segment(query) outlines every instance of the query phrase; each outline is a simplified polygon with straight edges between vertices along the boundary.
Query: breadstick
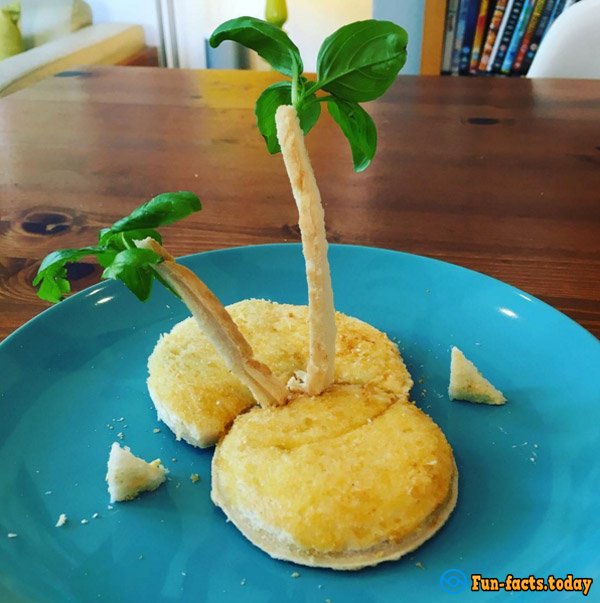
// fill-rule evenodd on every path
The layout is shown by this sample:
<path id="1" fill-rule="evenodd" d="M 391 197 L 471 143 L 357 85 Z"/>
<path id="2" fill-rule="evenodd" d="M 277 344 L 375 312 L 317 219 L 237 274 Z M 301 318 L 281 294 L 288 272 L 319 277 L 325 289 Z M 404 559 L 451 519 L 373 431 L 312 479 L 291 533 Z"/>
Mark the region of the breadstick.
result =
<path id="1" fill-rule="evenodd" d="M 134 241 L 137 247 L 151 250 L 163 257 L 165 261 L 153 267 L 157 272 L 180 296 L 198 323 L 202 330 L 218 352 L 229 370 L 238 377 L 243 384 L 247 386 L 258 403 L 263 407 L 282 404 L 287 400 L 288 394 L 286 386 L 273 375 L 268 367 L 254 358 L 252 348 L 219 300 L 201 280 L 189 269 L 175 262 L 173 256 L 155 240 L 149 237 L 140 241 Z"/>
<path id="2" fill-rule="evenodd" d="M 336 333 L 335 314 L 329 266 L 327 258 L 327 244 L 323 209 L 320 194 L 304 141 L 304 136 L 300 126 L 296 110 L 293 106 L 279 106 L 276 112 L 277 135 L 299 214 L 299 224 L 305 261 L 309 298 L 309 356 L 305 382 L 301 385 L 308 395 L 317 395 L 333 383 Z"/>

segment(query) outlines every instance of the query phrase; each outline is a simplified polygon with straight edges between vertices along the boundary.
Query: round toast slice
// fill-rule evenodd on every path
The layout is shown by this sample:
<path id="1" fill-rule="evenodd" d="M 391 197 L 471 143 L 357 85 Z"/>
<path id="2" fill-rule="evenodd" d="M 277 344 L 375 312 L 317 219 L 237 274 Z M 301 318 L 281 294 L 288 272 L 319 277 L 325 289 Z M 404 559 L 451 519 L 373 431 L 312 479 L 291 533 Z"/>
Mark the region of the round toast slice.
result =
<path id="1" fill-rule="evenodd" d="M 147 385 L 159 418 L 174 432 L 177 438 L 199 447 L 212 446 L 238 415 L 255 404 L 250 391 L 228 370 L 212 345 L 203 334 L 193 318 L 188 318 L 174 326 L 170 333 L 161 336 L 148 361 L 149 375 Z M 275 376 L 286 382 L 298 371 L 306 368 L 308 349 L 308 306 L 280 304 L 264 300 L 243 300 L 226 308 L 253 349 L 255 358 L 269 367 Z M 336 342 L 335 377 L 337 383 L 373 385 L 394 393 L 402 399 L 407 399 L 413 383 L 395 344 L 382 332 L 360 320 L 336 313 L 337 338 Z"/>
<path id="2" fill-rule="evenodd" d="M 318 396 L 300 395 L 286 406 L 252 410 L 237 418 L 230 430 L 217 444 L 212 465 L 212 500 L 250 541 L 273 557 L 311 566 L 352 570 L 398 558 L 416 548 L 440 529 L 454 508 L 457 498 L 458 474 L 451 447 L 437 425 L 413 404 L 391 392 L 373 386 L 336 384 Z"/>

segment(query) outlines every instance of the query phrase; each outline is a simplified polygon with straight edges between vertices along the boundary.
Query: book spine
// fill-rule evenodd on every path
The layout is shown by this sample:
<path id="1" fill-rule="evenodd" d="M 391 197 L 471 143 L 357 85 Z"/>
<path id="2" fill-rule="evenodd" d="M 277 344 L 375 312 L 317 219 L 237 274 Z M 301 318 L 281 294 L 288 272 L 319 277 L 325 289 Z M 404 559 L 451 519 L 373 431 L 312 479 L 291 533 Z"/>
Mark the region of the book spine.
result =
<path id="1" fill-rule="evenodd" d="M 526 55 L 520 68 L 519 73 L 522 75 L 526 74 L 531 64 L 539 46 L 551 23 L 555 14 L 564 7 L 565 0 L 548 0 L 534 34 L 530 42 Z"/>
<path id="2" fill-rule="evenodd" d="M 480 59 L 484 40 L 484 36 L 486 32 L 488 24 L 488 16 L 490 13 L 491 0 L 481 0 L 480 8 L 477 20 L 473 43 L 469 70 L 471 74 L 476 74 Z"/>
<path id="3" fill-rule="evenodd" d="M 459 74 L 464 75 L 469 74 L 470 60 L 471 54 L 479 11 L 480 0 L 470 0 L 466 21 L 465 29 L 459 62 Z"/>
<path id="4" fill-rule="evenodd" d="M 515 72 L 519 72 L 528 49 L 529 45 L 541 16 L 546 0 L 536 0 L 535 6 L 531 18 L 524 35 L 519 50 L 516 55 L 512 69 Z"/>
<path id="5" fill-rule="evenodd" d="M 497 55 L 499 48 L 507 23 L 509 17 L 515 0 L 508 0 L 503 16 L 501 23 L 499 27 L 489 60 L 486 69 L 488 73 L 492 73 L 492 67 Z"/>
<path id="6" fill-rule="evenodd" d="M 459 0 L 449 0 L 447 5 L 446 26 L 444 41 L 444 47 L 442 63 L 442 73 L 447 74 L 451 73 L 452 54 L 453 52 L 456 27 L 459 4 Z"/>
<path id="7" fill-rule="evenodd" d="M 466 26 L 466 21 L 469 4 L 469 0 L 460 0 L 459 9 L 457 19 L 451 65 L 451 73 L 457 75 L 459 71 L 460 58 Z"/>
<path id="8" fill-rule="evenodd" d="M 500 73 L 507 51 L 515 31 L 525 0 L 514 0 L 510 13 L 506 21 L 506 25 L 502 34 L 499 46 L 494 61 L 493 60 L 491 71 L 495 73 Z"/>
<path id="9" fill-rule="evenodd" d="M 507 4 L 507 0 L 497 0 L 489 26 L 482 53 L 478 69 L 479 72 L 485 72 L 487 67 L 496 38 Z"/>
<path id="10" fill-rule="evenodd" d="M 528 25 L 534 6 L 536 0 L 526 0 L 524 5 L 508 49 L 500 72 L 504 74 L 509 74 L 511 71 L 515 57 L 520 47 L 521 41 L 524 35 Z"/>

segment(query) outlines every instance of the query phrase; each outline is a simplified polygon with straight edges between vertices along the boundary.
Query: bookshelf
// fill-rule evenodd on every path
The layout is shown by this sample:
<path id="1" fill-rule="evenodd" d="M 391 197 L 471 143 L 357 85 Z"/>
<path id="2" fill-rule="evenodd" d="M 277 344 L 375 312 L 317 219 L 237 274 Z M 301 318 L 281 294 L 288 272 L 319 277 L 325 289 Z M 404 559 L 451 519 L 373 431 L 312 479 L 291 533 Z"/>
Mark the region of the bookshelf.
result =
<path id="1" fill-rule="evenodd" d="M 421 75 L 503 76 L 525 76 L 542 40 L 556 18 L 578 0 L 425 0 L 421 60 Z"/>

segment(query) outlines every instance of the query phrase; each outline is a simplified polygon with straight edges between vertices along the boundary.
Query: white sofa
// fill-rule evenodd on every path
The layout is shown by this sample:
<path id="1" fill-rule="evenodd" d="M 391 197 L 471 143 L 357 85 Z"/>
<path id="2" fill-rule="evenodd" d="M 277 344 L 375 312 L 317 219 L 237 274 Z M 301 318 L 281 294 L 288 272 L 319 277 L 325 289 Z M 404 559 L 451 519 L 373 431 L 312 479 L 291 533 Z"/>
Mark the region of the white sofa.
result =
<path id="1" fill-rule="evenodd" d="M 20 19 L 18 24 L 22 38 L 24 51 L 11 57 L 0 60 L 0 97 L 31 85 L 42 79 L 77 66 L 90 65 L 108 65 L 131 62 L 132 57 L 138 56 L 146 50 L 143 27 L 137 25 L 110 23 L 92 24 L 93 18 L 91 7 L 83 0 L 20 0 Z M 9 0 L 0 0 L 0 7 L 4 6 Z"/>

